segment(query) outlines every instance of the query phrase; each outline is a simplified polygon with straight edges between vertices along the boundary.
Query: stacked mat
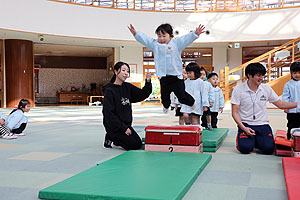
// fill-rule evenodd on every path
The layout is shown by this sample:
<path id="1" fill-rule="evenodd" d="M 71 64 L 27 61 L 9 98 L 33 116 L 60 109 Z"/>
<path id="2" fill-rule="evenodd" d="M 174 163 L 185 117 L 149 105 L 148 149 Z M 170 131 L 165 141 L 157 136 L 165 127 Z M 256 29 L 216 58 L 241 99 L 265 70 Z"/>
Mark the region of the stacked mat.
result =
<path id="1" fill-rule="evenodd" d="M 208 130 L 203 130 L 202 134 L 203 136 L 203 151 L 206 152 L 216 152 L 221 145 L 223 141 L 226 137 L 228 133 L 229 129 L 227 128 L 214 128 L 212 131 Z"/>
<path id="2" fill-rule="evenodd" d="M 181 199 L 191 186 L 201 172 L 213 157 L 209 154 L 183 153 L 175 152 L 133 151 L 129 151 L 89 169 L 63 181 L 39 191 L 39 198 L 44 199 L 62 199 L 66 200 L 101 199 L 125 199 L 129 200 L 136 199 Z"/>

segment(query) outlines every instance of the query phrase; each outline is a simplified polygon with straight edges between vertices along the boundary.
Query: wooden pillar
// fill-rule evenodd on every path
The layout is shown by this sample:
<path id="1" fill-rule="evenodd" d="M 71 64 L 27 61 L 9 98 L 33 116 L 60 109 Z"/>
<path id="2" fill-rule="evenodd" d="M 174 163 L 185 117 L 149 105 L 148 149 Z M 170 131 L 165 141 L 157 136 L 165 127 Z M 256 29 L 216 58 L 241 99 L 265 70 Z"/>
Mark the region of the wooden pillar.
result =
<path id="1" fill-rule="evenodd" d="M 224 86 L 224 70 L 222 69 L 220 69 L 219 74 L 219 80 L 220 80 L 219 84 L 220 88 L 223 88 Z"/>
<path id="2" fill-rule="evenodd" d="M 225 75 L 224 73 L 225 81 L 225 92 L 224 99 L 225 97 L 225 102 L 229 100 L 229 66 L 225 66 Z"/>
<path id="3" fill-rule="evenodd" d="M 27 99 L 31 102 L 32 106 L 34 105 L 33 72 L 34 68 L 33 47 L 33 43 L 32 41 L 13 39 L 8 39 L 4 41 L 5 43 L 5 70 L 6 102 L 6 106 L 11 108 L 18 104 L 19 100 L 23 98 Z"/>

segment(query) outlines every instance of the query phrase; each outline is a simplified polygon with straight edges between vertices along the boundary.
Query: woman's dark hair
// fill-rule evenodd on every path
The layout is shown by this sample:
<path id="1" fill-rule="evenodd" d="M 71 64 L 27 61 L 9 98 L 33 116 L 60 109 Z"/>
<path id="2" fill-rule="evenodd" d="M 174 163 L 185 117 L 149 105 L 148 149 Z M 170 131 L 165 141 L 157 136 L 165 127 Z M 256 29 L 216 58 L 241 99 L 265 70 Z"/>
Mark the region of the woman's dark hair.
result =
<path id="1" fill-rule="evenodd" d="M 250 77 L 247 75 L 251 75 L 253 77 L 256 75 L 263 75 L 263 77 L 266 73 L 266 68 L 260 63 L 250 63 L 246 68 L 245 70 L 245 74 L 248 79 Z"/>
<path id="2" fill-rule="evenodd" d="M 207 77 L 209 79 L 214 76 L 217 76 L 218 78 L 218 74 L 214 72 L 210 73 Z"/>
<path id="3" fill-rule="evenodd" d="M 117 62 L 114 66 L 114 70 L 113 68 L 114 72 L 116 70 L 119 74 L 119 71 L 123 65 L 126 65 L 128 67 L 129 77 L 130 75 L 130 68 L 128 64 L 124 62 L 121 61 Z M 110 83 L 114 83 L 116 79 L 116 74 L 114 73 L 113 77 L 111 79 Z"/>
<path id="4" fill-rule="evenodd" d="M 23 112 L 25 112 L 21 109 L 24 108 L 25 108 L 26 105 L 30 105 L 31 104 L 29 100 L 25 99 L 21 99 L 19 102 L 18 107 L 11 111 L 13 112 L 9 113 L 11 114 L 17 110 L 19 109 L 20 110 Z"/>
<path id="5" fill-rule="evenodd" d="M 200 76 L 200 68 L 198 64 L 193 62 L 194 63 L 189 63 L 186 67 L 186 69 L 185 67 L 186 72 L 194 72 L 195 78 L 196 79 L 198 79 Z"/>
<path id="6" fill-rule="evenodd" d="M 200 72 L 203 71 L 205 72 L 207 78 L 208 73 L 206 69 L 205 68 L 201 66 L 200 68 Z"/>
<path id="7" fill-rule="evenodd" d="M 171 37 L 174 37 L 173 33 L 173 29 L 171 25 L 167 23 L 163 24 L 162 24 L 156 29 L 155 33 L 158 35 L 160 32 L 164 34 L 164 33 L 168 33 Z"/>

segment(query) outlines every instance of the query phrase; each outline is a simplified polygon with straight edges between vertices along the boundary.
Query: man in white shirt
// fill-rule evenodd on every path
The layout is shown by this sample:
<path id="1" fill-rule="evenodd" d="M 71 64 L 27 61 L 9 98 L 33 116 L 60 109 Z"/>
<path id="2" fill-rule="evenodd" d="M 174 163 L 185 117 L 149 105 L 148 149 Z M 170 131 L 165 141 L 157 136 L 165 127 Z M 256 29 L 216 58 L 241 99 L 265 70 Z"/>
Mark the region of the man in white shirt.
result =
<path id="1" fill-rule="evenodd" d="M 292 108 L 299 107 L 298 103 L 294 102 L 282 102 L 278 96 L 269 85 L 261 84 L 266 73 L 265 67 L 259 63 L 251 63 L 245 68 L 245 73 L 248 80 L 244 83 L 235 87 L 232 93 L 231 99 L 232 109 L 232 116 L 238 126 L 237 144 L 237 149 L 242 153 L 246 154 L 252 152 L 255 146 L 265 154 L 272 154 L 274 150 L 274 141 L 271 127 L 269 125 L 266 102 L 268 101 L 281 109 Z"/>

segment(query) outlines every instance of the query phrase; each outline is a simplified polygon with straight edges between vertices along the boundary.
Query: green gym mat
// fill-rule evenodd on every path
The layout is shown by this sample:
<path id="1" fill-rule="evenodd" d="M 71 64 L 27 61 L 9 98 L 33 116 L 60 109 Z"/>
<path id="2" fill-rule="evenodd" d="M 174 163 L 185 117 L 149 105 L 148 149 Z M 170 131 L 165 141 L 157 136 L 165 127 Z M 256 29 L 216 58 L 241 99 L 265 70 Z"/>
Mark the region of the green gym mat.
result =
<path id="1" fill-rule="evenodd" d="M 130 200 L 135 199 L 181 199 L 202 171 L 213 157 L 209 154 L 187 153 L 172 152 L 136 151 L 129 151 L 80 173 L 63 181 L 39 191 L 39 199 L 46 199 L 82 200 L 115 199 L 125 199 Z"/>
<path id="2" fill-rule="evenodd" d="M 207 130 L 203 130 L 203 151 L 206 152 L 216 152 L 217 150 L 221 145 L 223 141 L 226 137 L 228 133 L 229 129 L 227 128 L 215 128 L 211 131 Z"/>

